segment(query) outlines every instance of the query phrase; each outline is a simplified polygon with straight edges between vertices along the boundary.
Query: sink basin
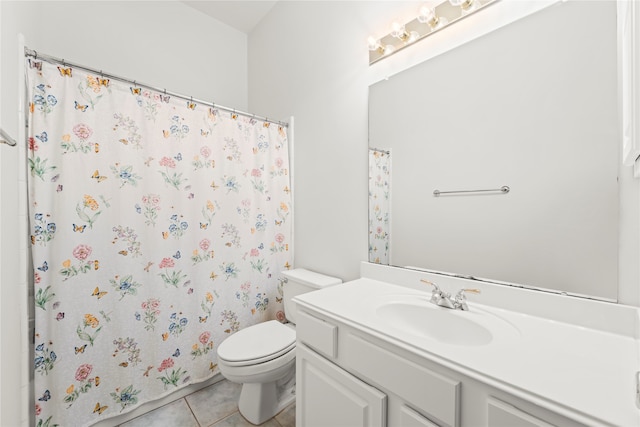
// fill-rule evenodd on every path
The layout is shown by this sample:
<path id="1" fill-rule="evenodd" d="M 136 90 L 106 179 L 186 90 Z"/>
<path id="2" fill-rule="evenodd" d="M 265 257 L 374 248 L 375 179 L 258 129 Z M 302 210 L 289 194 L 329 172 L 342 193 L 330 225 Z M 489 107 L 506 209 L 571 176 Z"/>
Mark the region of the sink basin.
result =
<path id="1" fill-rule="evenodd" d="M 413 295 L 400 298 L 390 298 L 377 306 L 376 313 L 387 325 L 401 332 L 424 338 L 428 338 L 451 345 L 470 346 L 481 346 L 489 344 L 495 339 L 506 335 L 517 336 L 517 330 L 512 324 L 489 312 L 475 306 L 469 311 L 452 310 L 434 305 L 427 300 Z"/>

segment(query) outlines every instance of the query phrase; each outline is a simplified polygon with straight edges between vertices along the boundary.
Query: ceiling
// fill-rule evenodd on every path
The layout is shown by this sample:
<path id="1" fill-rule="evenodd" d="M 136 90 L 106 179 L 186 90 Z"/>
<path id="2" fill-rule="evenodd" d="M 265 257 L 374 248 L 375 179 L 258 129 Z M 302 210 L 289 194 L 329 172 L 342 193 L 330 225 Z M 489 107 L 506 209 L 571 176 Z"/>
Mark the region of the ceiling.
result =
<path id="1" fill-rule="evenodd" d="M 273 7 L 278 0 L 262 0 L 258 1 L 254 0 L 228 0 L 224 1 L 214 0 L 182 0 L 183 3 L 248 35 L 262 19 Z"/>

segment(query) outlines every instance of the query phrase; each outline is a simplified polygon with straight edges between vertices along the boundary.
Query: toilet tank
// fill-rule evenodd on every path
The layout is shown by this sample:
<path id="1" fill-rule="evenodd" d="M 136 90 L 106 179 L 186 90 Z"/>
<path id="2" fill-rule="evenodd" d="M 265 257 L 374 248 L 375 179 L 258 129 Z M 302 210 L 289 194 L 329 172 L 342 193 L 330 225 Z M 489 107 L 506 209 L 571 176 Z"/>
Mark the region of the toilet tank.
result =
<path id="1" fill-rule="evenodd" d="M 305 269 L 300 268 L 296 269 L 283 271 L 282 274 L 286 279 L 283 285 L 283 292 L 284 310 L 287 320 L 292 323 L 296 324 L 295 313 L 295 304 L 292 300 L 295 296 L 342 283 L 342 279 L 328 276 Z"/>

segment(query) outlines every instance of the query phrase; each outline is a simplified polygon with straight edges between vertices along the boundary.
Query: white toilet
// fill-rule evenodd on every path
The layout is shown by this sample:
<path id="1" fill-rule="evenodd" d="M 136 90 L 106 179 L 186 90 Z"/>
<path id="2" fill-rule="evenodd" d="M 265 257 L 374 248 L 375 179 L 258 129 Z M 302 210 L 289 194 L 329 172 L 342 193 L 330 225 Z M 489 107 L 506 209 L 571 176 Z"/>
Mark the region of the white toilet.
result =
<path id="1" fill-rule="evenodd" d="M 217 350 L 219 368 L 222 375 L 230 381 L 243 384 L 238 405 L 239 411 L 249 422 L 258 425 L 271 418 L 295 400 L 295 348 L 296 344 L 295 323 L 295 304 L 291 299 L 300 294 L 342 283 L 340 279 L 331 277 L 303 269 L 295 269 L 282 272 L 286 279 L 283 285 L 283 294 L 285 315 L 289 323 L 284 324 L 273 320 L 254 325 L 241 330 L 229 337 L 221 343 Z"/>

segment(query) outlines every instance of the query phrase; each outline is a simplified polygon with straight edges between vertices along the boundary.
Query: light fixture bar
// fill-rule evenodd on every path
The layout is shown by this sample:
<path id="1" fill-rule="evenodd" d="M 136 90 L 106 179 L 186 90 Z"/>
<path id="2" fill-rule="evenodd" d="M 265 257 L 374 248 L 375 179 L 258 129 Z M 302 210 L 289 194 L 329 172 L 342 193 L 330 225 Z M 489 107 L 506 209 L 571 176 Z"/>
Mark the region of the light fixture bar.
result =
<path id="1" fill-rule="evenodd" d="M 395 29 L 385 36 L 377 40 L 370 37 L 368 42 L 369 46 L 369 63 L 370 65 L 395 53 L 414 43 L 427 37 L 496 2 L 500 0 L 457 0 L 451 1 L 447 0 L 438 5 L 434 9 L 435 14 L 433 18 L 426 21 L 423 16 L 419 16 L 404 25 L 403 33 L 404 37 L 393 36 Z M 454 5 L 451 3 L 460 3 L 460 5 Z"/>

